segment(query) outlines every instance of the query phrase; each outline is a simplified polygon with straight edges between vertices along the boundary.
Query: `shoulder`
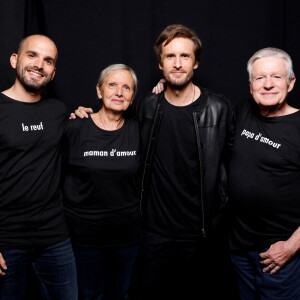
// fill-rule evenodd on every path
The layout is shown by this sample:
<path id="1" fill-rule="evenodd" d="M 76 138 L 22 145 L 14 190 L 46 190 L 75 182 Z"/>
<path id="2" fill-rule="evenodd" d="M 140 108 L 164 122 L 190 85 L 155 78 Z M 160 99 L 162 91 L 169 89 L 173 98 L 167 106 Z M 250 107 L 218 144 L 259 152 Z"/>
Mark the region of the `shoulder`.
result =
<path id="1" fill-rule="evenodd" d="M 136 115 L 139 121 L 150 118 L 151 119 L 152 119 L 154 115 L 161 98 L 165 95 L 162 93 L 158 95 L 157 95 L 150 92 L 146 94 L 139 98 L 136 108 Z"/>
<path id="2" fill-rule="evenodd" d="M 10 103 L 11 101 L 11 99 L 7 96 L 1 92 L 0 95 L 0 103 Z"/>
<path id="3" fill-rule="evenodd" d="M 136 118 L 130 118 L 125 120 L 126 124 L 126 127 L 130 130 L 135 130 L 139 128 L 139 126 L 138 122 Z"/>
<path id="4" fill-rule="evenodd" d="M 249 99 L 244 99 L 234 104 L 234 111 L 237 117 L 241 115 L 246 112 L 251 112 L 256 113 L 258 108 L 256 104 L 252 98 L 247 98 Z"/>
<path id="5" fill-rule="evenodd" d="M 219 94 L 212 91 L 206 88 L 202 88 L 201 86 L 201 93 L 202 93 L 204 98 L 207 102 L 207 104 L 214 105 L 219 105 L 223 106 L 232 107 L 232 105 L 230 101 L 222 94 Z"/>
<path id="6" fill-rule="evenodd" d="M 210 90 L 205 88 L 201 88 L 202 98 L 201 104 L 199 105 L 204 105 L 205 107 L 207 112 L 211 112 L 213 114 L 217 116 L 217 115 L 228 116 L 228 118 L 232 119 L 234 113 L 233 112 L 233 106 L 231 102 L 223 95 L 222 94 L 218 94 Z"/>
<path id="7" fill-rule="evenodd" d="M 87 120 L 87 118 L 80 119 L 82 118 L 77 117 L 76 119 L 68 119 L 67 124 L 67 128 L 69 128 L 73 130 L 78 130 L 84 126 L 85 126 L 89 123 L 90 119 L 89 121 L 90 116 Z"/>
<path id="8" fill-rule="evenodd" d="M 163 93 L 157 95 L 151 92 L 149 92 L 141 96 L 138 100 L 137 105 L 138 109 L 140 109 L 146 107 L 155 107 L 157 105 L 159 98 L 163 96 Z"/>
<path id="9" fill-rule="evenodd" d="M 65 104 L 60 100 L 56 98 L 42 98 L 40 101 L 41 106 L 45 107 L 46 108 L 51 110 L 55 110 L 61 112 L 65 114 L 67 113 L 67 109 Z"/>
<path id="10" fill-rule="evenodd" d="M 65 132 L 66 136 L 74 136 L 79 135 L 79 133 L 83 131 L 90 123 L 90 120 L 86 118 L 82 119 L 77 117 L 76 119 L 68 119 L 66 125 Z"/>

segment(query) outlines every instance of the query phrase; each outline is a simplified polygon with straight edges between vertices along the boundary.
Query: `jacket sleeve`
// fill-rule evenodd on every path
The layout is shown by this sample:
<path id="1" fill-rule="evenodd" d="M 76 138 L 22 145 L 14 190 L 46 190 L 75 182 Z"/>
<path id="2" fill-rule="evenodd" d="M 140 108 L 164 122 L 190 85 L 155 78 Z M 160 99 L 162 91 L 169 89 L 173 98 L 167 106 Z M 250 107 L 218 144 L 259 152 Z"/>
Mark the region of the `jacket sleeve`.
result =
<path id="1" fill-rule="evenodd" d="M 235 132 L 235 113 L 233 107 L 231 103 L 229 103 L 229 107 L 230 105 L 228 112 L 229 116 L 228 117 L 228 126 L 226 140 L 224 150 L 224 161 L 226 169 L 229 170 L 230 163 L 232 155 L 233 147 Z"/>

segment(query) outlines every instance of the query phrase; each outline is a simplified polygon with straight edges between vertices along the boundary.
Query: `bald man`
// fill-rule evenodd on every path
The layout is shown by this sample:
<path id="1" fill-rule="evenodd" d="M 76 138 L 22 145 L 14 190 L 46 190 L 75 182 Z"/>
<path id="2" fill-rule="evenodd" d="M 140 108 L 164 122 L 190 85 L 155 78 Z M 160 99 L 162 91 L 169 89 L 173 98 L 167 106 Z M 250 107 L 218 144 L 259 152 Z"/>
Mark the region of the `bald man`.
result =
<path id="1" fill-rule="evenodd" d="M 0 299 L 25 299 L 27 294 L 28 269 L 31 265 L 36 274 L 41 287 L 41 291 L 44 299 L 77 299 L 76 269 L 74 257 L 64 219 L 60 186 L 60 165 L 59 144 L 63 131 L 66 118 L 66 109 L 63 103 L 55 99 L 42 99 L 42 88 L 53 80 L 56 71 L 57 49 L 53 41 L 44 35 L 32 35 L 21 41 L 18 52 L 11 55 L 10 61 L 11 65 L 16 71 L 16 78 L 14 84 L 8 89 L 0 93 L 0 239 Z"/>

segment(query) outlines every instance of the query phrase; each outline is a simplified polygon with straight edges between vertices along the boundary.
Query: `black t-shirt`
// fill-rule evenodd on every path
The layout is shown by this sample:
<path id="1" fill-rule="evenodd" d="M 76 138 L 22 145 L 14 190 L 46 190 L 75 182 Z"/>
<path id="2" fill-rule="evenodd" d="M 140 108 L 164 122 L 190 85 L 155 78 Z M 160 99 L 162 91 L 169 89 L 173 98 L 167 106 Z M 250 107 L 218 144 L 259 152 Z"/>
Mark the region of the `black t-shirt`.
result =
<path id="1" fill-rule="evenodd" d="M 60 187 L 60 177 L 61 163 L 59 151 L 59 145 L 65 125 L 66 115 L 66 109 L 63 103 L 55 99 L 43 99 L 34 103 L 27 103 L 14 100 L 1 93 L 0 98 L 0 247 L 18 247 L 45 246 L 60 242 L 68 236 L 63 214 L 62 197 Z"/>
<path id="2" fill-rule="evenodd" d="M 133 119 L 126 120 L 122 128 L 114 131 L 106 131 L 96 126 L 91 117 L 87 119 L 69 120 L 63 144 L 64 188 L 64 202 L 67 222 L 69 226 L 72 243 L 77 246 L 93 248 L 129 246 L 139 244 L 141 236 L 140 211 L 140 181 L 138 175 L 140 162 L 139 145 L 139 131 L 137 122 Z"/>
<path id="3" fill-rule="evenodd" d="M 153 159 L 153 163 L 149 180 L 150 187 L 145 202 L 145 223 L 147 229 L 167 237 L 189 239 L 199 238 L 201 234 L 202 209 L 201 205 L 200 174 L 200 167 L 195 128 L 193 118 L 193 112 L 198 105 L 197 102 L 201 101 L 201 97 L 189 105 L 185 106 L 175 106 L 171 104 L 163 97 L 162 104 L 162 117 L 158 134 L 156 147 Z"/>
<path id="4" fill-rule="evenodd" d="M 300 189 L 300 112 L 278 117 L 264 117 L 259 114 L 257 107 L 252 99 L 243 103 L 237 110 L 237 119 L 235 141 L 229 179 L 230 197 L 234 211 L 233 227 L 230 236 L 230 244 L 232 250 L 266 247 L 277 241 L 288 239 L 300 224 L 300 203 L 299 199 Z"/>

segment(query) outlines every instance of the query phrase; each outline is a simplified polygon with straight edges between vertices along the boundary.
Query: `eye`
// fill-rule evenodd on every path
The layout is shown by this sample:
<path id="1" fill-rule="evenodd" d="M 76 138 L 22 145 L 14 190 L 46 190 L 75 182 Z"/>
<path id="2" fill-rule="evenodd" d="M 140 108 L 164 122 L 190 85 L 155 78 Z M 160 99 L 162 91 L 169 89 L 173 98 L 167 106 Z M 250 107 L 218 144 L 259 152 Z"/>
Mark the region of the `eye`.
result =
<path id="1" fill-rule="evenodd" d="M 186 59 L 189 58 L 189 55 L 185 54 L 183 54 L 182 57 Z"/>
<path id="2" fill-rule="evenodd" d="M 33 58 L 35 57 L 35 55 L 31 53 L 30 54 L 29 52 L 28 57 Z"/>
<path id="3" fill-rule="evenodd" d="M 256 77 L 255 80 L 257 81 L 261 81 L 265 78 L 262 76 L 258 76 L 260 77 Z"/>
<path id="4" fill-rule="evenodd" d="M 117 85 L 114 83 L 109 83 L 109 87 L 115 87 Z"/>
<path id="5" fill-rule="evenodd" d="M 173 58 L 175 56 L 173 54 L 169 54 L 168 56 L 167 54 L 167 58 Z"/>
<path id="6" fill-rule="evenodd" d="M 124 87 L 125 90 L 130 90 L 130 87 L 126 85 Z"/>
<path id="7" fill-rule="evenodd" d="M 52 65 L 53 65 L 53 61 L 49 59 L 48 59 L 44 61 L 47 63 L 45 64 Z"/>

